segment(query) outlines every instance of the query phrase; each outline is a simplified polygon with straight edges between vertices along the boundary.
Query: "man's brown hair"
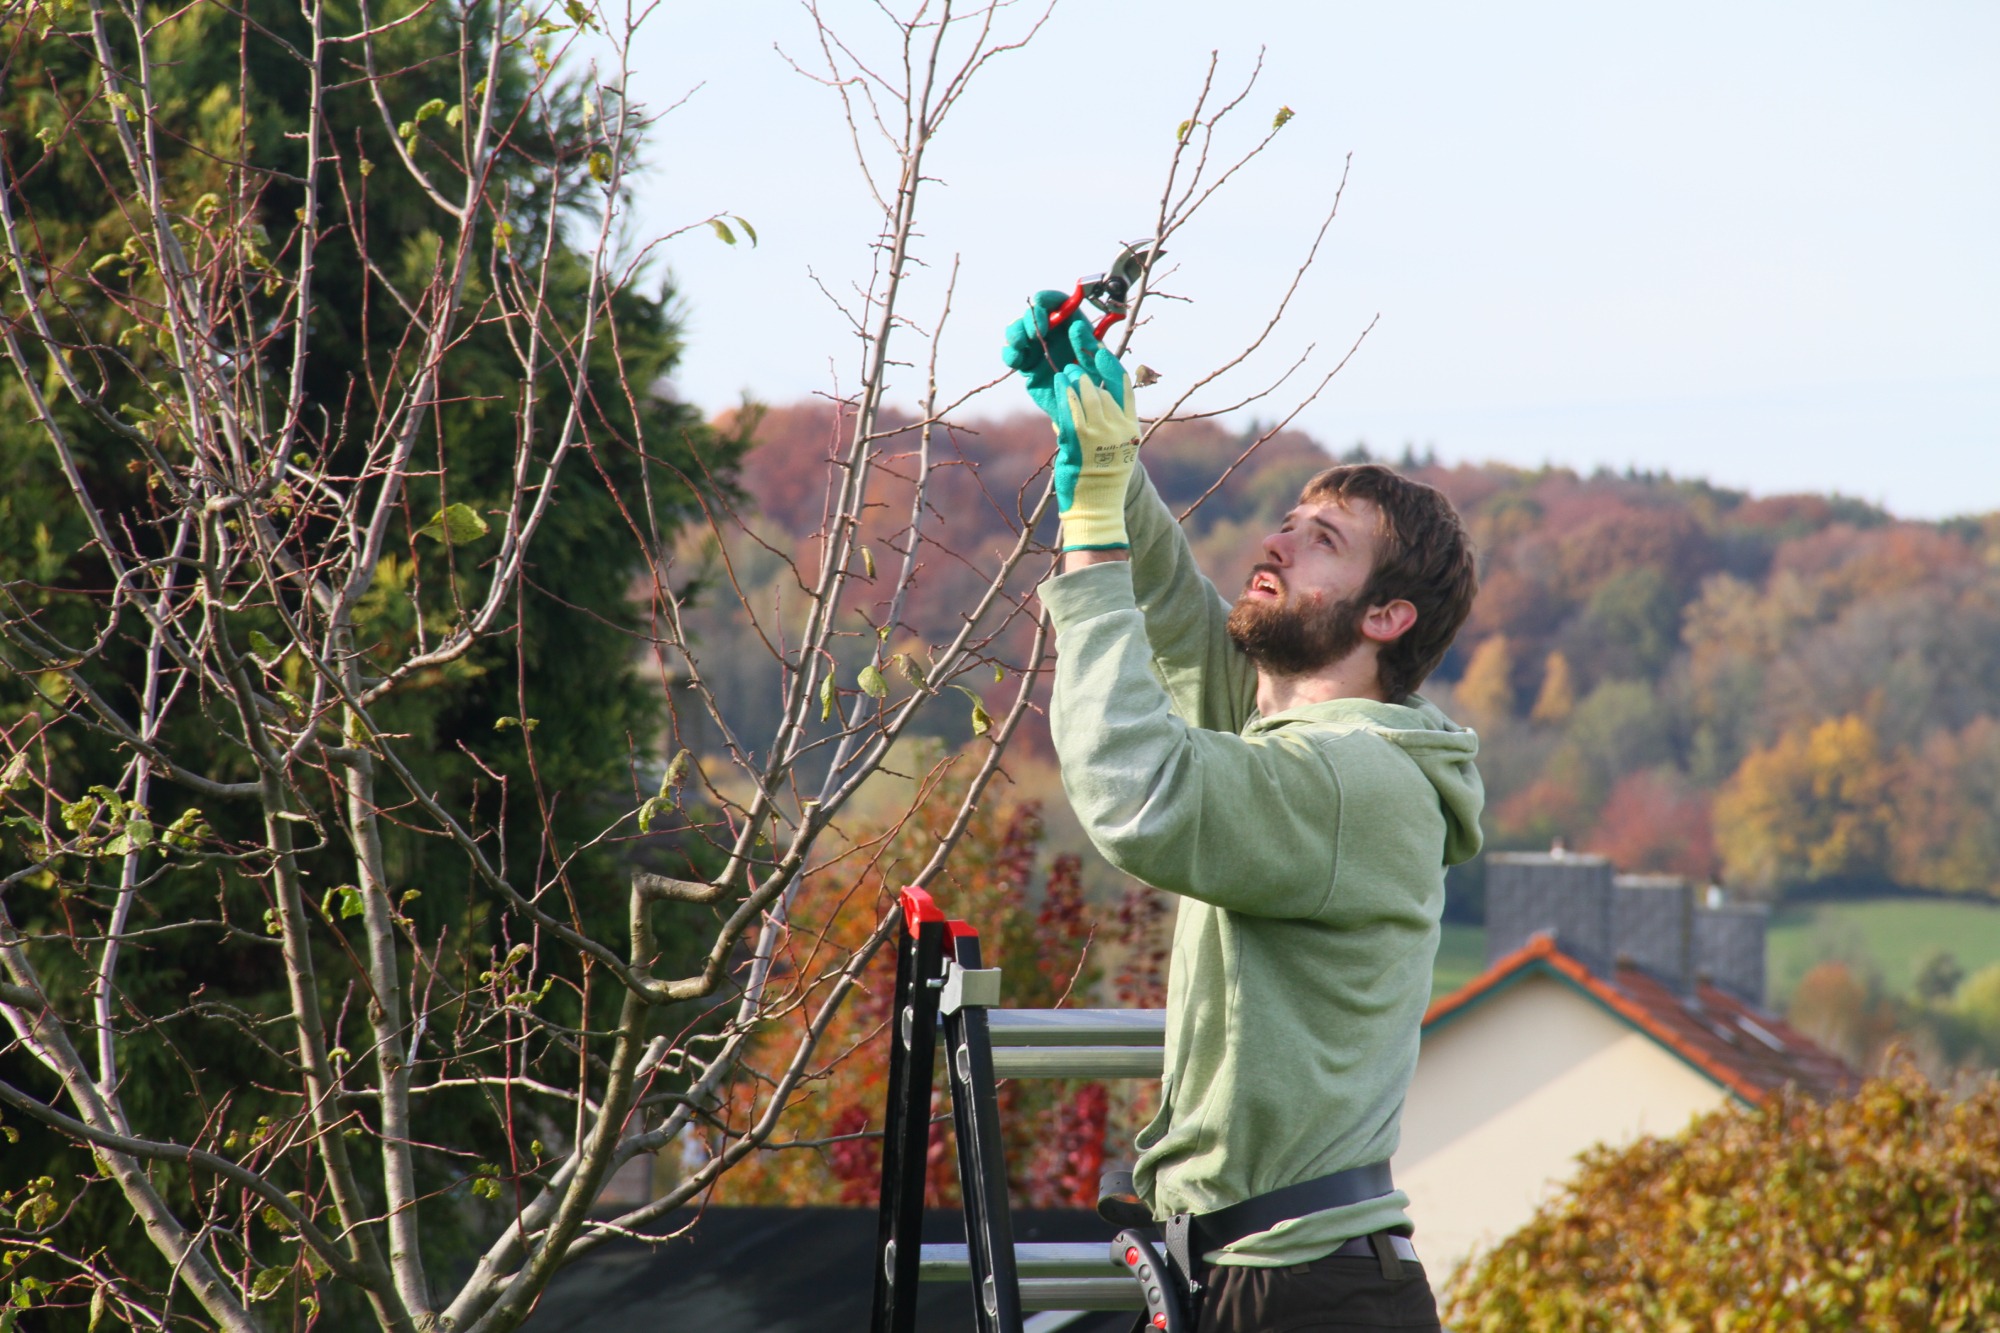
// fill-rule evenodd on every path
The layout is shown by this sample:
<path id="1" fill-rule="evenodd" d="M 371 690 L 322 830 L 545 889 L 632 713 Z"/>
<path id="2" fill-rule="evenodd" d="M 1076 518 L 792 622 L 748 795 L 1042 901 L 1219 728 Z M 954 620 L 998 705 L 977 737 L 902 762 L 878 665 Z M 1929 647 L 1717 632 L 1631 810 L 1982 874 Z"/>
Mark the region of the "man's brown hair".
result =
<path id="1" fill-rule="evenodd" d="M 1473 546 L 1456 511 L 1442 492 L 1377 463 L 1334 466 L 1309 480 L 1300 494 L 1301 503 L 1336 503 L 1345 507 L 1356 498 L 1372 502 L 1380 516 L 1374 567 L 1360 598 L 1365 606 L 1377 606 L 1400 598 L 1416 607 L 1417 620 L 1407 632 L 1382 648 L 1378 658 L 1379 684 L 1389 701 L 1399 701 L 1415 691 L 1440 663 L 1470 611 L 1478 588 Z"/>

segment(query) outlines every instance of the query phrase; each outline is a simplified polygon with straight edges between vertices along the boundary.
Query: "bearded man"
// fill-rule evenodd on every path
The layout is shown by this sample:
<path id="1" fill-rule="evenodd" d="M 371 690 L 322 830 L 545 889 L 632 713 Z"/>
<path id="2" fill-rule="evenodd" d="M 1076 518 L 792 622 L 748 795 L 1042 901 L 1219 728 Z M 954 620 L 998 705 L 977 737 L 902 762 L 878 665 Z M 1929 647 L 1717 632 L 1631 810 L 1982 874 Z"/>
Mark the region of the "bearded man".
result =
<path id="1" fill-rule="evenodd" d="M 1063 293 L 1042 292 L 1009 331 L 1005 356 L 1057 427 L 1056 493 L 1063 520 L 1061 571 L 1039 590 L 1058 638 L 1051 724 L 1068 798 L 1096 846 L 1116 868 L 1180 897 L 1170 965 L 1161 1111 L 1138 1136 L 1132 1203 L 1164 1226 L 1201 1333 L 1439 1328 L 1435 1300 L 1411 1242 L 1407 1198 L 1388 1177 L 1439 938 L 1444 869 L 1477 853 L 1483 790 L 1474 762 L 1478 740 L 1414 692 L 1447 652 L 1477 589 L 1471 545 L 1452 507 L 1439 492 L 1374 464 L 1330 468 L 1307 483 L 1232 607 L 1197 570 L 1188 543 L 1136 460 L 1138 429 L 1129 377 L 1080 317 L 1049 329 Z"/>

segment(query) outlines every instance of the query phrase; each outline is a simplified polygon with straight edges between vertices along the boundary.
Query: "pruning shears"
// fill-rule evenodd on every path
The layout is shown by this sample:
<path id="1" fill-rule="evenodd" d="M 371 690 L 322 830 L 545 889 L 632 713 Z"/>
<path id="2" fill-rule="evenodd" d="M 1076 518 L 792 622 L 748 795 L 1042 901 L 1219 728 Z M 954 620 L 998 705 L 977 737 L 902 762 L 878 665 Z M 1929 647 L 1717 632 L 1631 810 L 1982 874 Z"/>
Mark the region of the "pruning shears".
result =
<path id="1" fill-rule="evenodd" d="M 1103 313 L 1092 328 L 1100 342 L 1109 328 L 1127 316 L 1128 297 L 1149 265 L 1165 254 L 1151 238 L 1124 246 L 1106 271 L 1079 278 L 1070 297 L 1048 317 L 1052 332 L 1075 314 L 1086 301 Z"/>

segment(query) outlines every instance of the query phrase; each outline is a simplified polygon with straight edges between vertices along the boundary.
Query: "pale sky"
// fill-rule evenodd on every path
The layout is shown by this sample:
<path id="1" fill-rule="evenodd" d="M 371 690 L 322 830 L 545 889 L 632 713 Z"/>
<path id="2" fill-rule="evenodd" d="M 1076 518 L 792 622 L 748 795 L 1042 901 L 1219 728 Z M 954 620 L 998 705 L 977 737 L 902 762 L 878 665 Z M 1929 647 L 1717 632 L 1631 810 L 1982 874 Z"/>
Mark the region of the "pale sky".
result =
<path id="1" fill-rule="evenodd" d="M 942 384 L 962 390 L 998 373 L 999 333 L 1029 293 L 1104 267 L 1121 242 L 1149 234 L 1176 125 L 1186 117 L 1212 50 L 1232 90 L 1266 47 L 1265 70 L 1238 120 L 1241 145 L 1286 104 L 1298 114 L 1275 143 L 1172 244 L 1168 287 L 1191 304 L 1156 304 L 1129 357 L 1161 372 L 1141 411 L 1236 351 L 1264 320 L 1316 230 L 1347 153 L 1354 164 L 1339 217 L 1268 355 L 1193 404 L 1217 409 L 1242 397 L 1313 342 L 1326 365 L 1379 313 L 1375 332 L 1298 424 L 1328 446 L 1433 447 L 1442 459 L 1665 470 L 1763 493 L 1836 490 L 1917 518 L 2000 509 L 2000 8 L 1993 3 L 1693 3 L 1662 5 L 1063 0 L 1033 45 L 989 64 L 934 144 L 912 319 L 933 322 L 955 257 L 959 285 L 938 362 Z M 852 388 L 859 345 L 813 279 L 842 294 L 866 278 L 878 216 L 859 179 L 834 94 L 791 71 L 773 44 L 811 65 L 819 58 L 808 12 L 781 0 L 681 0 L 664 4 L 643 30 L 634 95 L 658 108 L 688 97 L 656 130 L 633 226 L 660 234 L 719 209 L 749 217 L 762 241 L 755 250 L 691 232 L 664 249 L 684 304 L 689 349 L 675 387 L 706 410 Z M 823 11 L 869 58 L 890 61 L 887 26 L 868 0 L 823 0 Z M 917 401 L 922 362 L 891 386 L 891 402 Z M 979 400 L 989 414 L 1026 404 L 1010 384 Z M 1275 396 L 1256 411 L 1268 421 L 1292 402 Z M 1024 30 L 1027 0 L 1005 22 Z"/>

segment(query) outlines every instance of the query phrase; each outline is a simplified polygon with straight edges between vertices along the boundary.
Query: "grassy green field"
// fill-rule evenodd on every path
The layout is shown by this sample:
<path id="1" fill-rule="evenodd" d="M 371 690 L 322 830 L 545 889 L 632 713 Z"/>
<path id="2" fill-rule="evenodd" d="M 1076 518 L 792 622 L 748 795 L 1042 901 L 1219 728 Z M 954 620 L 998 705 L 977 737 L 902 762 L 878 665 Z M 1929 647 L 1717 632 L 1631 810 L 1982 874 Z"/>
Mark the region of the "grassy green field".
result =
<path id="1" fill-rule="evenodd" d="M 1442 935 L 1434 970 L 1433 999 L 1446 995 L 1483 971 L 1483 959 L 1485 932 L 1482 926 L 1446 922 L 1442 927 Z"/>
<path id="2" fill-rule="evenodd" d="M 1918 968 L 1934 953 L 1943 949 L 1955 955 L 1967 976 L 2000 961 L 2000 903 L 1900 898 L 1790 905 L 1773 913 L 1767 944 L 1767 971 L 1770 1008 L 1782 1013 L 1800 979 L 1814 964 L 1831 959 L 1845 961 L 1862 973 L 1874 972 L 1890 993 L 1908 993 Z M 1434 974 L 1433 998 L 1449 993 L 1482 971 L 1485 930 L 1477 925 L 1445 924 Z"/>
<path id="3" fill-rule="evenodd" d="M 2000 961 L 2000 904 L 1926 899 L 1878 899 L 1849 902 L 1806 904 L 1782 907 L 1773 914 L 1767 948 L 1767 971 L 1772 1007 L 1781 1011 L 1803 975 L 1816 963 L 1834 958 L 1879 975 L 1885 988 L 1893 993 L 1907 993 L 1921 964 L 1940 949 L 1954 954 L 1967 976 Z"/>

